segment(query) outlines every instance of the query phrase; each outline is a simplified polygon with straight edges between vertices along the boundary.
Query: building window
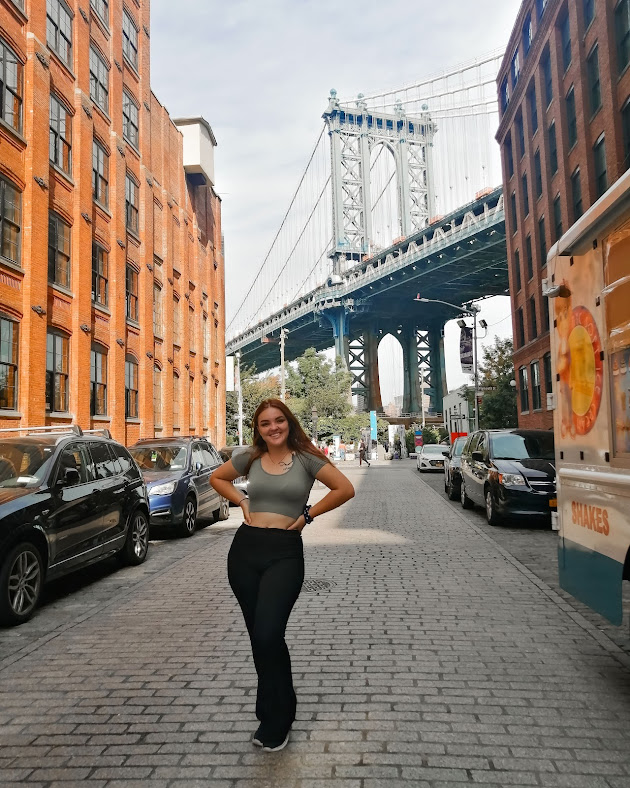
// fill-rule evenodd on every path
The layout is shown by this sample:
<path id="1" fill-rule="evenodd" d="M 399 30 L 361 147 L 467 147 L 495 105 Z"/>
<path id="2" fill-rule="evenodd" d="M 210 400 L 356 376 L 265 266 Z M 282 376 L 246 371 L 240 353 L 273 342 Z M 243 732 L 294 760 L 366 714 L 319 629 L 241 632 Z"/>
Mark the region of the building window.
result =
<path id="1" fill-rule="evenodd" d="M 126 317 L 134 321 L 138 322 L 138 273 L 131 265 L 127 265 L 126 270 Z"/>
<path id="2" fill-rule="evenodd" d="M 558 240 L 562 237 L 563 231 L 562 215 L 561 206 L 560 195 L 558 194 L 554 200 L 553 204 L 554 226 L 554 240 Z"/>
<path id="3" fill-rule="evenodd" d="M 519 155 L 522 159 L 525 153 L 525 142 L 523 117 L 520 113 L 516 119 L 516 128 L 518 137 L 519 151 Z"/>
<path id="4" fill-rule="evenodd" d="M 514 256 L 514 270 L 515 276 L 516 292 L 520 291 L 522 287 L 521 273 L 520 256 L 520 251 L 515 249 Z"/>
<path id="5" fill-rule="evenodd" d="M 0 117 L 12 128 L 18 132 L 22 132 L 22 107 L 23 85 L 23 65 L 18 59 L 16 54 L 0 39 Z"/>
<path id="6" fill-rule="evenodd" d="M 153 288 L 153 331 L 155 336 L 161 337 L 163 325 L 162 316 L 162 290 L 158 283 L 154 281 Z"/>
<path id="7" fill-rule="evenodd" d="M 210 354 L 210 337 L 208 327 L 208 319 L 205 314 L 203 317 L 203 355 L 205 359 L 208 359 Z"/>
<path id="8" fill-rule="evenodd" d="M 173 376 L 173 429 L 179 429 L 180 425 L 180 379 L 178 374 L 174 371 Z"/>
<path id="9" fill-rule="evenodd" d="M 567 129 L 569 148 L 571 148 L 577 143 L 577 124 L 575 98 L 574 87 L 572 86 L 566 96 L 565 103 L 566 107 Z"/>
<path id="10" fill-rule="evenodd" d="M 514 54 L 511 63 L 511 69 L 512 85 L 514 89 L 517 84 L 519 78 L 520 72 L 520 66 L 519 53 L 518 48 Z"/>
<path id="11" fill-rule="evenodd" d="M 522 194 L 523 204 L 524 216 L 528 216 L 530 211 L 529 200 L 527 174 L 523 174 L 522 179 Z"/>
<path id="12" fill-rule="evenodd" d="M 48 259 L 48 277 L 50 282 L 70 289 L 71 282 L 70 267 L 70 227 L 57 215 L 51 212 L 49 216 Z"/>
<path id="13" fill-rule="evenodd" d="M 623 72 L 630 61 L 630 0 L 620 0 L 614 11 L 614 20 L 618 67 L 619 73 Z"/>
<path id="14" fill-rule="evenodd" d="M 550 328 L 549 300 L 547 297 L 543 297 L 543 331 L 548 332 Z"/>
<path id="15" fill-rule="evenodd" d="M 125 140 L 137 148 L 139 144 L 139 112 L 138 107 L 128 92 L 123 89 L 123 136 Z"/>
<path id="16" fill-rule="evenodd" d="M 536 0 L 536 7 L 538 19 L 541 19 L 544 13 L 548 0 Z"/>
<path id="17" fill-rule="evenodd" d="M 123 54 L 127 61 L 137 70 L 138 64 L 138 30 L 133 20 L 126 10 L 123 9 Z"/>
<path id="18" fill-rule="evenodd" d="M 196 352 L 195 312 L 194 309 L 189 309 L 189 347 L 191 352 Z"/>
<path id="19" fill-rule="evenodd" d="M 546 238 L 545 217 L 541 216 L 538 222 L 539 242 L 540 260 L 540 264 L 541 268 L 546 266 L 547 262 L 547 247 Z"/>
<path id="20" fill-rule="evenodd" d="M 533 295 L 529 300 L 529 310 L 530 330 L 529 335 L 530 341 L 534 339 L 538 336 L 537 321 L 536 301 Z"/>
<path id="21" fill-rule="evenodd" d="M 524 320 L 523 309 L 519 308 L 517 311 L 517 328 L 518 346 L 522 348 L 525 344 L 525 339 Z"/>
<path id="22" fill-rule="evenodd" d="M 131 176 L 127 172 L 125 184 L 125 200 L 126 222 L 127 230 L 137 234 L 139 227 L 139 204 L 138 185 Z"/>
<path id="23" fill-rule="evenodd" d="M 509 135 L 506 139 L 505 144 L 506 160 L 507 166 L 508 178 L 512 177 L 514 173 L 514 169 L 513 148 L 511 138 Z"/>
<path id="24" fill-rule="evenodd" d="M 546 353 L 543 357 L 543 370 L 545 385 L 545 390 L 547 394 L 551 394 L 553 391 L 552 374 L 551 357 L 551 353 Z"/>
<path id="25" fill-rule="evenodd" d="M 526 366 L 519 369 L 519 386 L 520 396 L 521 412 L 524 413 L 529 411 L 529 396 L 528 373 Z"/>
<path id="26" fill-rule="evenodd" d="M 180 346 L 181 344 L 181 306 L 178 298 L 174 296 L 173 301 L 173 341 L 175 345 Z"/>
<path id="27" fill-rule="evenodd" d="M 0 315 L 0 409 L 17 410 L 18 377 L 19 324 L 9 318 Z"/>
<path id="28" fill-rule="evenodd" d="M 99 203 L 104 207 L 108 207 L 108 189 L 109 167 L 109 157 L 103 147 L 95 140 L 93 140 L 93 168 L 92 175 L 93 199 Z"/>
<path id="29" fill-rule="evenodd" d="M 533 257 L 531 235 L 527 235 L 526 240 L 526 260 L 527 266 L 528 282 L 533 278 Z"/>
<path id="30" fill-rule="evenodd" d="M 93 241 L 92 248 L 92 302 L 106 306 L 108 302 L 108 253 L 98 244 Z"/>
<path id="31" fill-rule="evenodd" d="M 565 12 L 559 23 L 561 43 L 563 70 L 566 71 L 570 64 L 572 59 L 570 29 L 570 24 L 568 12 Z"/>
<path id="32" fill-rule="evenodd" d="M 108 112 L 108 97 L 109 71 L 106 63 L 94 47 L 91 47 L 89 60 L 90 76 L 90 97 L 101 110 L 106 113 Z"/>
<path id="33" fill-rule="evenodd" d="M 536 196 L 537 198 L 541 197 L 543 189 L 542 180 L 542 172 L 541 163 L 540 150 L 536 150 L 534 157 L 534 170 L 535 184 Z"/>
<path id="34" fill-rule="evenodd" d="M 107 350 L 99 345 L 93 345 L 91 352 L 91 415 L 107 415 Z"/>
<path id="35" fill-rule="evenodd" d="M 582 192 L 581 188 L 580 171 L 578 167 L 571 176 L 571 189 L 572 195 L 573 217 L 574 222 L 581 217 L 583 213 Z"/>
<path id="36" fill-rule="evenodd" d="M 518 225 L 517 216 L 517 209 L 516 196 L 515 192 L 512 192 L 511 197 L 511 213 L 512 229 L 512 233 L 516 233 Z"/>
<path id="37" fill-rule="evenodd" d="M 162 394 L 161 371 L 158 365 L 154 365 L 153 374 L 153 400 L 154 422 L 155 426 L 160 426 L 162 423 Z"/>
<path id="38" fill-rule="evenodd" d="M 594 18 L 595 12 L 595 0 L 583 0 L 584 19 L 584 23 L 585 29 L 589 27 Z"/>
<path id="39" fill-rule="evenodd" d="M 202 405 L 203 409 L 202 420 L 202 425 L 204 430 L 207 430 L 209 424 L 210 418 L 210 406 L 208 394 L 208 382 L 206 378 L 202 382 Z"/>
<path id="40" fill-rule="evenodd" d="M 501 84 L 500 91 L 500 98 L 501 108 L 504 113 L 509 103 L 509 85 L 507 75 L 503 80 Z"/>
<path id="41" fill-rule="evenodd" d="M 69 68 L 72 64 L 72 27 L 73 15 L 70 9 L 63 0 L 47 0 L 46 5 L 46 41 L 49 48 L 55 52 Z"/>
<path id="42" fill-rule="evenodd" d="M 532 387 L 532 408 L 534 411 L 542 409 L 540 370 L 539 369 L 539 361 L 535 361 L 530 364 Z"/>
<path id="43" fill-rule="evenodd" d="M 191 375 L 189 378 L 189 422 L 190 428 L 194 430 L 194 427 L 196 419 L 196 409 L 194 379 Z"/>
<path id="44" fill-rule="evenodd" d="M 553 98 L 553 89 L 551 63 L 549 51 L 548 48 L 541 59 L 541 64 L 545 94 L 546 104 L 548 107 Z"/>
<path id="45" fill-rule="evenodd" d="M 90 0 L 90 5 L 97 15 L 101 20 L 107 27 L 109 20 L 109 15 L 108 0 Z"/>
<path id="46" fill-rule="evenodd" d="M 71 172 L 71 117 L 65 106 L 51 93 L 50 98 L 49 143 L 49 160 L 69 175 Z"/>
<path id="47" fill-rule="evenodd" d="M 522 31 L 522 36 L 524 56 L 526 56 L 530 50 L 533 38 L 533 28 L 531 14 L 528 14 L 525 19 Z"/>
<path id="48" fill-rule="evenodd" d="M 48 331 L 47 338 L 46 369 L 46 411 L 68 412 L 68 381 L 69 359 L 69 340 L 67 336 L 54 331 Z"/>
<path id="49" fill-rule="evenodd" d="M 0 255 L 10 261 L 19 265 L 20 261 L 21 206 L 21 193 L 9 182 L 0 177 Z"/>
<path id="50" fill-rule="evenodd" d="M 530 117 L 531 133 L 533 134 L 537 131 L 538 125 L 538 119 L 536 95 L 535 84 L 532 82 L 528 91 L 527 96 Z"/>
<path id="51" fill-rule="evenodd" d="M 595 168 L 596 193 L 598 198 L 602 196 L 608 188 L 605 143 L 604 135 L 601 135 L 593 148 Z"/>
<path id="52" fill-rule="evenodd" d="M 591 51 L 587 58 L 587 71 L 588 89 L 590 112 L 592 116 L 598 111 L 601 106 L 601 89 L 598 50 L 598 45 L 595 45 Z"/>
<path id="53" fill-rule="evenodd" d="M 126 418 L 138 418 L 138 391 L 139 387 L 138 380 L 138 365 L 136 361 L 133 357 L 128 355 L 125 362 L 125 414 Z"/>
<path id="54" fill-rule="evenodd" d="M 624 157 L 622 169 L 624 171 L 630 167 L 630 98 L 626 100 L 621 111 Z"/>
<path id="55" fill-rule="evenodd" d="M 548 130 L 549 163 L 551 175 L 553 176 L 558 170 L 558 166 L 557 143 L 555 122 L 552 122 Z"/>

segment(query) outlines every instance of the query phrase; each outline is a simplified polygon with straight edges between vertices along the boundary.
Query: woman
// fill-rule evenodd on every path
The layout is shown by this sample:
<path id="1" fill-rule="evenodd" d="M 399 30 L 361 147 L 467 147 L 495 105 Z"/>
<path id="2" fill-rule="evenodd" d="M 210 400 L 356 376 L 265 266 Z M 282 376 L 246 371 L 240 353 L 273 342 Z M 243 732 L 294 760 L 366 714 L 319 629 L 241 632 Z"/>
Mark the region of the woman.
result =
<path id="1" fill-rule="evenodd" d="M 366 462 L 369 469 L 370 463 L 367 457 L 367 448 L 363 438 L 360 443 L 359 450 L 359 465 L 361 468 L 362 462 Z"/>
<path id="2" fill-rule="evenodd" d="M 296 697 L 292 681 L 290 657 L 284 638 L 288 618 L 300 592 L 304 577 L 304 564 L 301 531 L 314 518 L 341 505 L 354 496 L 354 488 L 347 478 L 312 444 L 295 417 L 280 399 L 268 399 L 260 403 L 253 417 L 253 447 L 235 455 L 212 474 L 211 484 L 222 496 L 241 506 L 244 522 L 237 531 L 228 555 L 228 579 L 242 610 L 250 638 L 258 680 L 256 715 L 260 722 L 252 743 L 268 751 L 281 750 L 286 746 L 296 710 Z M 324 498 L 311 507 L 306 504 L 315 478 L 331 490 Z M 231 482 L 242 474 L 249 476 L 248 495 L 238 492 Z"/>

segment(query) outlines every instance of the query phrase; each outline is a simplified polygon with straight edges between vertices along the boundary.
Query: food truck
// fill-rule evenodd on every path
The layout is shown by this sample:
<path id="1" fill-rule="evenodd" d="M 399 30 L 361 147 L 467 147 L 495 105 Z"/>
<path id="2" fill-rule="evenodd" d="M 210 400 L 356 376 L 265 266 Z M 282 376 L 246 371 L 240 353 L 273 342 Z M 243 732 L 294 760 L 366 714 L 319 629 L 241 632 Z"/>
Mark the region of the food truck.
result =
<path id="1" fill-rule="evenodd" d="M 549 252 L 547 278 L 543 283 L 543 293 L 549 300 L 555 443 L 557 479 L 557 511 L 552 516 L 559 533 L 558 559 L 560 584 L 564 589 L 617 625 L 622 624 L 624 581 L 630 581 L 630 171 L 625 173 L 562 237 Z"/>

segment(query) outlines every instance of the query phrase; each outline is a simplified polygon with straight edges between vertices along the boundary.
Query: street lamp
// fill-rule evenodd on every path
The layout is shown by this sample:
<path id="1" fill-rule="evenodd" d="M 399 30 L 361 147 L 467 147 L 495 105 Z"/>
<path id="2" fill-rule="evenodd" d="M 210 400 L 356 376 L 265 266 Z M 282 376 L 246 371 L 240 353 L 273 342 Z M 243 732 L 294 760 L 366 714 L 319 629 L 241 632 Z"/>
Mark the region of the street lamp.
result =
<path id="1" fill-rule="evenodd" d="M 314 405 L 312 408 L 312 435 L 314 443 L 317 444 L 318 438 L 318 429 L 317 431 L 318 423 L 317 425 L 318 413 L 317 409 Z"/>
<path id="2" fill-rule="evenodd" d="M 478 360 L 477 337 L 477 316 L 481 309 L 473 304 L 468 308 L 438 299 L 433 299 L 422 297 L 418 293 L 414 301 L 426 303 L 437 303 L 446 305 L 466 314 L 473 316 L 473 349 L 474 371 L 473 375 L 474 379 L 474 423 L 475 431 L 479 430 L 478 395 Z M 466 326 L 465 320 L 459 319 L 457 324 L 462 328 Z"/>

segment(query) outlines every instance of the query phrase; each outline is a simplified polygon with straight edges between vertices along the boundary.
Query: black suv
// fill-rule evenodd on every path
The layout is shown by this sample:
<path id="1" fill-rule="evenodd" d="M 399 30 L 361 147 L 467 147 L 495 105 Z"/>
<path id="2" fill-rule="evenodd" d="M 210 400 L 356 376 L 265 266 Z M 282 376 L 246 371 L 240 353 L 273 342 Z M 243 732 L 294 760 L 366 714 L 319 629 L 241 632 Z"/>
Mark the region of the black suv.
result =
<path id="1" fill-rule="evenodd" d="M 557 507 L 554 443 L 553 431 L 513 429 L 509 430 L 481 430 L 474 433 L 468 438 L 461 457 L 461 477 L 460 498 L 463 508 L 471 508 L 475 503 L 485 507 L 488 522 L 492 525 L 500 524 L 506 516 L 521 517 L 539 516 L 551 520 L 551 512 Z"/>
<path id="2" fill-rule="evenodd" d="M 32 615 L 41 593 L 43 583 L 115 554 L 128 564 L 137 565 L 145 560 L 148 548 L 148 506 L 146 488 L 137 465 L 125 448 L 110 438 L 107 430 L 83 432 L 77 425 L 63 430 L 51 428 L 34 429 L 23 435 L 6 436 L 6 430 L 0 438 L 0 622 L 7 624 L 23 623 Z"/>

